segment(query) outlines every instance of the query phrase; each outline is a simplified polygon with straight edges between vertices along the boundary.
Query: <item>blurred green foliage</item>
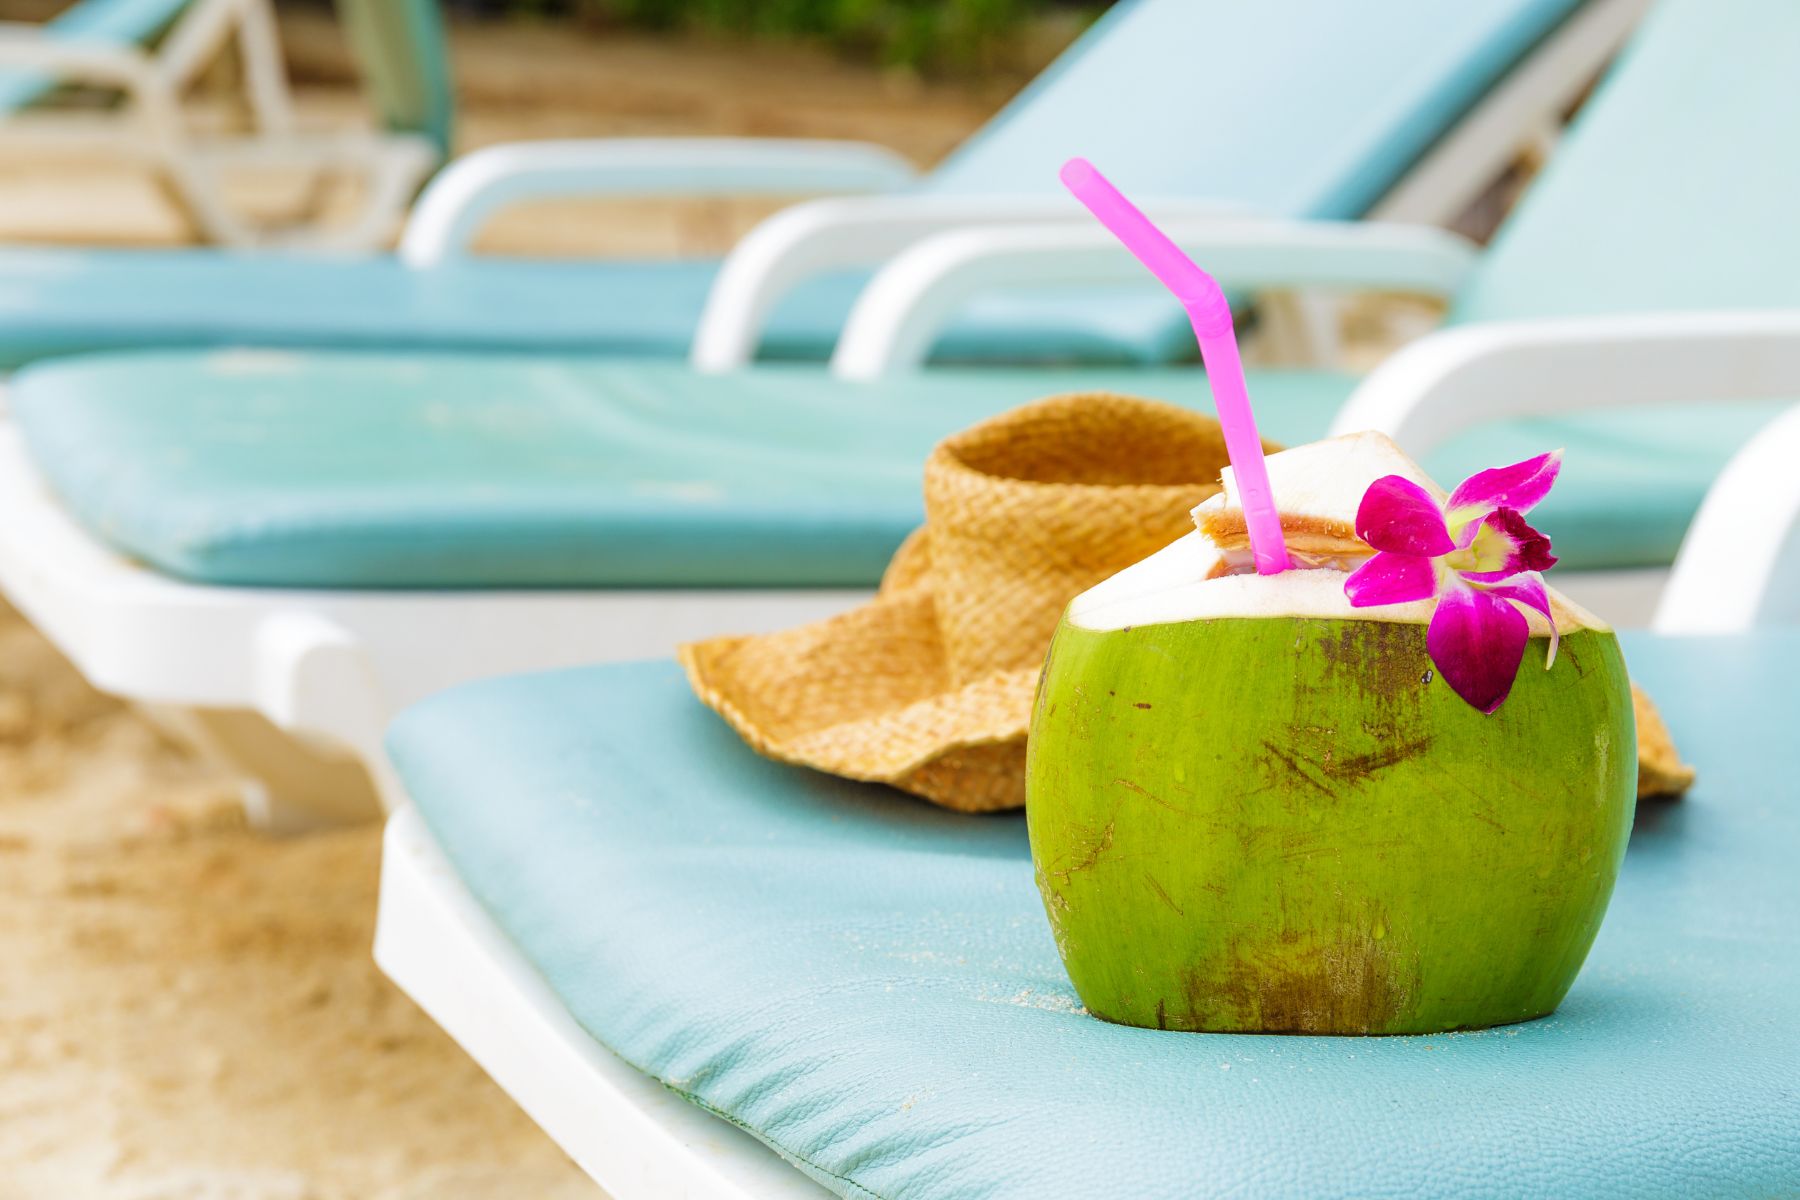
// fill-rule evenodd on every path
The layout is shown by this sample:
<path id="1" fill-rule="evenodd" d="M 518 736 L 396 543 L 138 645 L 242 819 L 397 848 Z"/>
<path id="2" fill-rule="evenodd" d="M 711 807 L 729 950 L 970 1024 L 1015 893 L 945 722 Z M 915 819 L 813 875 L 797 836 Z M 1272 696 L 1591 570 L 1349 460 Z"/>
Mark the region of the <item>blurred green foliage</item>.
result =
<path id="1" fill-rule="evenodd" d="M 1050 10 L 1075 11 L 1087 16 L 1105 3 L 1064 0 L 504 0 L 500 6 L 519 13 L 564 14 L 642 28 L 708 32 L 728 35 L 797 37 L 816 41 L 888 65 L 925 71 L 976 72 L 1013 66 L 1018 55 L 1017 39 L 1029 20 Z"/>

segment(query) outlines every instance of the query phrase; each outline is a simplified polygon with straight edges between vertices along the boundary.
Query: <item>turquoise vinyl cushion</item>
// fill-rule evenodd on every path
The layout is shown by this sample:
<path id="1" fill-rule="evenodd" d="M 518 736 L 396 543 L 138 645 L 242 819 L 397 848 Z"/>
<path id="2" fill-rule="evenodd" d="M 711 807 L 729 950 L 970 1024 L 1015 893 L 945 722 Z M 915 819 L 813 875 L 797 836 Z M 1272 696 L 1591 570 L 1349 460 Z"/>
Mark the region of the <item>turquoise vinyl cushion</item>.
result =
<path id="1" fill-rule="evenodd" d="M 1625 639 L 1632 672 L 1656 696 L 1700 782 L 1685 801 L 1643 803 L 1611 907 L 1585 968 L 1558 1012 L 1540 1021 L 1478 1033 L 1379 1039 L 1180 1034 L 1111 1026 L 1084 1015 L 1059 962 L 1036 891 L 1021 817 L 953 815 L 901 794 L 760 760 L 691 696 L 673 664 L 617 666 L 487 681 L 434 697 L 399 717 L 388 744 L 407 789 L 461 878 L 586 1031 L 631 1064 L 758 1136 L 840 1195 L 895 1200 L 1007 1200 L 1014 1197 L 1578 1197 L 1593 1200 L 1800 1195 L 1800 804 L 1789 754 L 1800 632 L 1733 639 Z"/>
<path id="2" fill-rule="evenodd" d="M 1581 6 L 1581 0 L 1369 0 L 1351 5 L 1329 0 L 1139 0 L 1117 5 L 1082 39 L 924 181 L 925 191 L 974 194 L 1060 193 L 1057 170 L 1073 153 L 1089 156 L 1134 197 L 1193 196 L 1232 201 L 1271 215 L 1351 220 L 1364 214 L 1527 54 Z"/>
<path id="3" fill-rule="evenodd" d="M 138 47 L 152 40 L 172 24 L 192 0 L 77 0 L 34 32 L 50 42 L 109 46 Z M 0 115 L 12 112 L 44 98 L 59 85 L 56 74 L 20 68 L 0 69 Z"/>
<path id="4" fill-rule="evenodd" d="M 0 367 L 17 367 L 42 358 L 125 347 L 199 348 L 240 345 L 475 352 L 531 351 L 677 357 L 684 354 L 719 264 L 711 260 L 562 261 L 491 257 L 458 259 L 428 270 L 407 269 L 394 257 L 151 250 L 80 250 L 0 248 Z M 937 357 L 950 361 L 999 355 L 1019 360 L 1158 362 L 1194 357 L 1191 332 L 1169 316 L 1179 312 L 1164 295 L 1130 286 L 998 296 L 977 304 L 938 345 Z M 865 276 L 837 273 L 800 286 L 778 303 L 760 347 L 766 359 L 825 358 Z"/>
<path id="5" fill-rule="evenodd" d="M 1578 0 L 1377 0 L 1350 6 L 1335 0 L 1135 0 L 1119 5 L 921 188 L 935 195 L 1059 195 L 1055 168 L 1074 152 L 1092 155 L 1138 196 L 1217 199 L 1280 217 L 1360 216 L 1531 47 L 1578 7 Z M 690 342 L 717 263 L 521 262 L 483 258 L 412 271 L 390 258 L 323 260 L 203 250 L 161 252 L 43 250 L 0 253 L 0 367 L 87 349 L 163 346 L 261 345 L 550 350 L 681 356 Z M 1193 357 L 1191 338 L 1177 310 L 1149 284 L 1139 287 L 1003 295 L 977 302 L 937 349 L 946 360 L 1164 362 Z M 777 313 L 767 356 L 822 358 L 829 352 L 861 277 L 845 277 L 804 289 Z M 1206 53 L 1221 30 L 1230 32 L 1230 55 Z M 1280 102 L 1267 98 L 1272 81 L 1280 81 Z"/>
<path id="6" fill-rule="evenodd" d="M 724 378 L 697 376 L 679 364 L 488 356 L 134 352 L 40 365 L 15 377 L 11 414 L 48 482 L 83 524 L 129 555 L 177 576 L 211 583 L 337 587 L 872 585 L 904 535 L 921 521 L 921 463 L 938 439 L 983 417 L 1042 396 L 1089 389 L 1127 392 L 1210 409 L 1204 377 L 1196 370 L 947 370 L 848 388 L 815 368 L 770 366 Z M 1448 444 L 1427 463 L 1447 484 L 1485 467 L 1566 445 L 1568 470 L 1539 515 L 1566 567 L 1666 564 L 1711 479 L 1736 445 L 1780 406 L 1726 405 L 1700 419 L 1688 409 L 1589 414 L 1487 427 Z M 1320 437 L 1356 381 L 1350 375 L 1258 371 L 1251 380 L 1266 435 L 1291 444 Z"/>
<path id="7" fill-rule="evenodd" d="M 1800 56 L 1800 5 L 1788 0 L 1660 0 L 1546 168 L 1509 217 L 1452 314 L 1460 322 L 1652 311 L 1800 308 L 1800 154 L 1788 152 L 1800 123 L 1800 88 L 1794 83 Z"/>

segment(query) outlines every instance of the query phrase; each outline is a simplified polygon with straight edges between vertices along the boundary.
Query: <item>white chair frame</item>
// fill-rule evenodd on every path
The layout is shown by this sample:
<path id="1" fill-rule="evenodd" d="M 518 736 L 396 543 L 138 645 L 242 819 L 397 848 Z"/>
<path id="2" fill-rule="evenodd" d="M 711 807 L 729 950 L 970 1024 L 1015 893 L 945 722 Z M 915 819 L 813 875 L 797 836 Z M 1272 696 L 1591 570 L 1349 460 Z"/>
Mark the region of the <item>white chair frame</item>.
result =
<path id="1" fill-rule="evenodd" d="M 133 45 L 107 45 L 58 38 L 35 24 L 0 23 L 0 66 L 42 72 L 63 82 L 120 90 L 128 101 L 120 113 L 70 113 L 34 107 L 0 116 L 0 147 L 37 156 L 129 161 L 158 172 L 200 235 L 227 246 L 301 245 L 338 250 L 369 249 L 385 240 L 421 182 L 438 163 L 438 151 L 424 139 L 407 134 L 307 134 L 296 129 L 294 107 L 284 68 L 271 0 L 193 0 L 153 53 Z M 350 173 L 366 182 L 365 198 L 350 221 L 327 229 L 264 228 L 235 211 L 225 196 L 226 181 L 237 171 L 271 169 Z M 201 136 L 190 129 L 181 98 L 202 72 L 234 41 L 244 67 L 245 95 L 257 130 L 250 136 Z"/>

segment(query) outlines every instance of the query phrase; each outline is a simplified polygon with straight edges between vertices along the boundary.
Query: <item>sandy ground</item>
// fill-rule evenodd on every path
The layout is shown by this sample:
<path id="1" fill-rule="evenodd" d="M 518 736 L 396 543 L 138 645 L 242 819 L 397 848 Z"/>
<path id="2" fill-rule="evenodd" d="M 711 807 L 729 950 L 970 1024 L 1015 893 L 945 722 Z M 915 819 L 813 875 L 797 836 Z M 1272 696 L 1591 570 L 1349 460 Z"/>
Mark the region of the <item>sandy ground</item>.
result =
<path id="1" fill-rule="evenodd" d="M 369 957 L 377 885 L 378 832 L 373 826 L 278 842 L 244 829 L 235 781 L 168 740 L 140 715 L 95 691 L 16 613 L 0 608 L 0 1200 L 472 1200 L 593 1196 L 599 1193 L 451 1041 L 377 973 Z M 882 140 L 923 162 L 938 158 L 1004 98 L 1004 85 L 984 90 L 895 79 L 800 52 L 612 38 L 584 42 L 538 28 L 457 36 L 467 146 L 508 137 L 624 133 L 740 133 L 854 136 Z M 10 159 L 0 166 L 0 239 L 163 244 L 183 240 L 183 225 L 143 177 L 118 169 L 53 167 Z M 693 250 L 720 246 L 760 211 L 752 205 L 552 207 L 498 222 L 483 242 L 521 252 Z M 334 30 L 303 14 L 286 28 L 308 122 L 326 126 L 360 119 Z M 0 18 L 39 15 L 54 4 L 0 0 Z"/>
<path id="2" fill-rule="evenodd" d="M 184 753 L 133 711 L 91 689 L 16 613 L 0 612 L 0 994 L 0 1198 L 89 1197 L 125 1200 L 403 1200 L 596 1196 L 591 1185 L 458 1048 L 376 971 L 369 957 L 379 859 L 373 826 L 277 843 L 243 829 L 235 782 Z"/>

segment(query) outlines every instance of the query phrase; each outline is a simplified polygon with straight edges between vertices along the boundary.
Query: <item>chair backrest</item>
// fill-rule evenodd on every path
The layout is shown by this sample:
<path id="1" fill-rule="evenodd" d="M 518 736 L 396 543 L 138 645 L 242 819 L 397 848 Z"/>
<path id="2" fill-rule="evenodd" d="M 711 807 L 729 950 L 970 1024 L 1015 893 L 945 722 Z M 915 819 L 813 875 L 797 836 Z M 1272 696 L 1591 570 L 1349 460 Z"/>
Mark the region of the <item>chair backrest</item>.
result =
<path id="1" fill-rule="evenodd" d="M 1580 0 L 1455 0 L 1124 0 L 925 182 L 926 190 L 963 193 L 1045 193 L 1057 189 L 1057 168 L 1072 154 L 1088 155 L 1130 194 L 1212 198 L 1244 204 L 1274 216 L 1344 218 L 1361 216 L 1514 65 L 1580 6 Z"/>
<path id="2" fill-rule="evenodd" d="M 146 45 L 167 29 L 194 0 L 79 0 L 43 26 L 43 35 L 59 40 L 131 46 Z M 0 113 L 11 112 L 40 100 L 58 85 L 55 74 L 15 69 L 0 71 Z"/>
<path id="3" fill-rule="evenodd" d="M 1663 310 L 1800 306 L 1800 4 L 1793 0 L 1661 0 L 1642 25 L 1547 167 L 1508 220 L 1452 314 L 1455 320 L 1474 321 Z"/>
<path id="4" fill-rule="evenodd" d="M 336 0 L 340 18 L 358 58 L 366 86 L 380 118 L 391 130 L 417 133 L 429 138 L 446 158 L 451 152 L 455 105 L 446 32 L 438 0 Z"/>

